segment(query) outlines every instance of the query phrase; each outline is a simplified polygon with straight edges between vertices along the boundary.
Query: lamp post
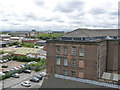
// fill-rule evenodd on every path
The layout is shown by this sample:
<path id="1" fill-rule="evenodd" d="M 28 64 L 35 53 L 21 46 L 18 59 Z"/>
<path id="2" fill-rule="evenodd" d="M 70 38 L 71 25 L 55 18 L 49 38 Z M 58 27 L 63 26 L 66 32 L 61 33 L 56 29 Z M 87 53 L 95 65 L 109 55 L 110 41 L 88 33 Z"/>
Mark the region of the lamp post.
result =
<path id="1" fill-rule="evenodd" d="M 2 90 L 4 90 L 4 83 L 3 74 L 2 77 Z M 4 70 L 2 68 L 2 74 Z"/>
<path id="2" fill-rule="evenodd" d="M 4 90 L 4 78 L 3 77 L 4 73 L 3 75 L 4 69 L 2 68 L 8 68 L 6 67 L 2 67 L 1 71 L 2 69 L 2 75 L 3 73 L 2 78 L 2 90 Z"/>

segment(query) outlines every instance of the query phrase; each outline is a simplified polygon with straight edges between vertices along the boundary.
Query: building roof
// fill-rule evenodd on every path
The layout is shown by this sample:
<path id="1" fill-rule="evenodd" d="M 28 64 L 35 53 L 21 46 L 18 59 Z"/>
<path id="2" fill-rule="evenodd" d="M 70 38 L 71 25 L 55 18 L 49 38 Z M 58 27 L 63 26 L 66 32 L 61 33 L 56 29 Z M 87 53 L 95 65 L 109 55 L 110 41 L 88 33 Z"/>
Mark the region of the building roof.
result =
<path id="1" fill-rule="evenodd" d="M 0 35 L 0 37 L 10 37 L 12 35 Z"/>
<path id="2" fill-rule="evenodd" d="M 80 28 L 78 29 L 77 29 L 71 32 L 69 32 L 61 36 L 62 37 L 94 37 L 107 36 L 118 36 L 118 29 L 88 29 Z"/>
<path id="3" fill-rule="evenodd" d="M 40 51 L 40 49 L 32 48 L 20 47 L 22 48 L 20 48 L 15 52 L 13 53 L 15 54 L 26 55 L 30 53 L 36 54 L 35 53 L 37 54 L 38 51 Z"/>
<path id="4" fill-rule="evenodd" d="M 48 79 L 44 79 L 43 83 L 41 87 L 42 88 L 107 88 L 109 87 L 100 86 L 91 84 L 83 83 L 75 81 L 62 79 L 56 78 L 52 76 L 49 76 Z"/>
<path id="5" fill-rule="evenodd" d="M 0 44 L 6 44 L 11 43 L 13 42 L 5 41 L 0 41 Z"/>

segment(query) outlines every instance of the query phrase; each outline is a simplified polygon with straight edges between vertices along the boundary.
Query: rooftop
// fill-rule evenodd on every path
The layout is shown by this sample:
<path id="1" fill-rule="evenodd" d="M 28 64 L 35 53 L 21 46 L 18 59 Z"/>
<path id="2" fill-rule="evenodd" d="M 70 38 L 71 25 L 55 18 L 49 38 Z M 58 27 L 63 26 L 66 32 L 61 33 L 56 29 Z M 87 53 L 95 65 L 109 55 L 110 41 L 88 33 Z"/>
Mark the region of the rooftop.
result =
<path id="1" fill-rule="evenodd" d="M 108 88 L 106 87 L 100 86 L 91 84 L 83 83 L 70 80 L 68 80 L 56 78 L 52 76 L 48 77 L 48 79 L 44 79 L 43 83 L 41 87 L 42 88 Z"/>
<path id="2" fill-rule="evenodd" d="M 78 29 L 77 29 L 73 31 L 67 33 L 61 36 L 62 37 L 94 37 L 107 36 L 118 36 L 118 29 L 88 29 L 80 28 Z"/>

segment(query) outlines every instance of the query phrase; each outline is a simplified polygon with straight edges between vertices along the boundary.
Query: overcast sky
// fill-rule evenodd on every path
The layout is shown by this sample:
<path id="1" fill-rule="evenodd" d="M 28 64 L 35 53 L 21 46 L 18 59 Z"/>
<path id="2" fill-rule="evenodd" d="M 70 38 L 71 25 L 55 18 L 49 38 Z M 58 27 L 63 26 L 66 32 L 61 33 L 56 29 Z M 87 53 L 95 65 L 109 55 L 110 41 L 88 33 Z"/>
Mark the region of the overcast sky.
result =
<path id="1" fill-rule="evenodd" d="M 118 26 L 118 1 L 120 0 L 0 0 L 0 30 L 30 30 L 34 29 L 39 30 L 65 30 L 63 31 L 69 30 L 73 30 L 79 28 L 117 28 Z"/>

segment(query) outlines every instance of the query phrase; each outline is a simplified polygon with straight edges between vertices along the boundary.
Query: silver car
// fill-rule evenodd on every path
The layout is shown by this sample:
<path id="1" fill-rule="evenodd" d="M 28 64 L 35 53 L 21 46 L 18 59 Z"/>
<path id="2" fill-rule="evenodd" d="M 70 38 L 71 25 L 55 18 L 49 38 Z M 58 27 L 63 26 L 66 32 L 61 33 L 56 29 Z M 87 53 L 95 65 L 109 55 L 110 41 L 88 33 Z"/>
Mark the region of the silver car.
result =
<path id="1" fill-rule="evenodd" d="M 31 85 L 29 81 L 23 81 L 21 84 L 21 85 L 26 87 L 30 87 Z"/>

